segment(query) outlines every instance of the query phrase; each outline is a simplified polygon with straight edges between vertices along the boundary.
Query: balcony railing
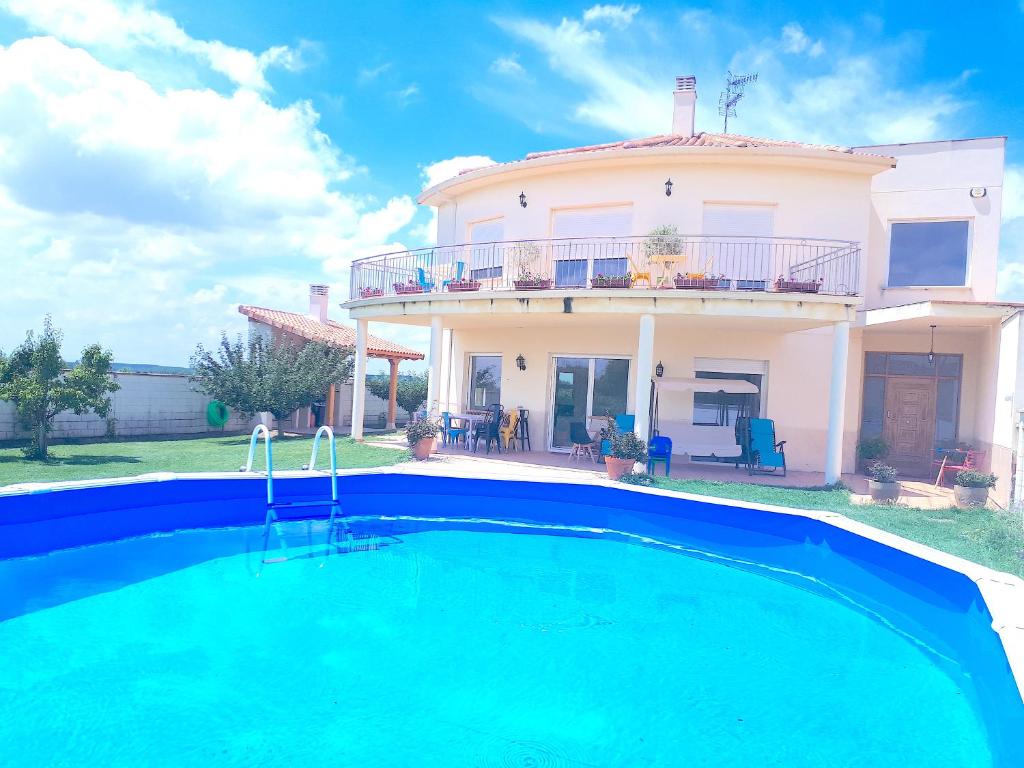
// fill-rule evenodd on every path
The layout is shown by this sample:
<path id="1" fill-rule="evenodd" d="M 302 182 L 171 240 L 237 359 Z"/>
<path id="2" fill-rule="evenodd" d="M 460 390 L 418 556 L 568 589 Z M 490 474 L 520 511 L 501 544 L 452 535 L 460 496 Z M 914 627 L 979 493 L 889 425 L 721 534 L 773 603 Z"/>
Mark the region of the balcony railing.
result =
<path id="1" fill-rule="evenodd" d="M 756 292 L 797 292 L 847 296 L 859 295 L 860 246 L 857 242 L 803 238 L 664 235 L 526 240 L 450 245 L 384 254 L 357 260 L 352 263 L 350 296 L 354 299 L 419 293 L 601 288 L 730 290 Z"/>

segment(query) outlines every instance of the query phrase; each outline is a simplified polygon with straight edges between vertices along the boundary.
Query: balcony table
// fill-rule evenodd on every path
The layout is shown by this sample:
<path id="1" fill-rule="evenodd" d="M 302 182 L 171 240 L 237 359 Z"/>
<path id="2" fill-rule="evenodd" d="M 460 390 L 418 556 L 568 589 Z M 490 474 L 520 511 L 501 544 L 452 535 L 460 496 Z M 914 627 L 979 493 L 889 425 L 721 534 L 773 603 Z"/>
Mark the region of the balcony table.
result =
<path id="1" fill-rule="evenodd" d="M 673 269 L 686 263 L 687 259 L 686 255 L 675 254 L 657 255 L 651 256 L 649 260 L 652 264 L 657 264 L 660 268 L 660 273 L 657 278 L 655 288 L 661 288 L 665 287 L 666 282 L 672 283 L 674 276 Z"/>

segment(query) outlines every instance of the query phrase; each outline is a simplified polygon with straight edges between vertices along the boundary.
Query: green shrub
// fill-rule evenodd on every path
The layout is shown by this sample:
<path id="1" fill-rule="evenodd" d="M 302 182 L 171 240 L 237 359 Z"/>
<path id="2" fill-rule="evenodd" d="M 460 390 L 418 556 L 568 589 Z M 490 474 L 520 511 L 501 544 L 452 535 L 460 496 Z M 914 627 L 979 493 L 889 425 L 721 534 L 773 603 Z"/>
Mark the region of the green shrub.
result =
<path id="1" fill-rule="evenodd" d="M 857 451 L 860 458 L 865 461 L 873 461 L 885 458 L 889 453 L 889 445 L 881 438 L 862 439 L 857 447 Z"/>
<path id="2" fill-rule="evenodd" d="M 610 455 L 615 458 L 622 459 L 631 459 L 635 462 L 645 463 L 647 459 L 647 444 L 632 431 L 620 431 L 615 424 L 614 420 L 610 418 L 607 436 L 610 441 Z"/>
<path id="3" fill-rule="evenodd" d="M 630 472 L 623 475 L 619 480 L 622 483 L 641 486 L 652 486 L 654 482 L 654 477 L 646 472 Z"/>
<path id="4" fill-rule="evenodd" d="M 969 469 L 957 472 L 955 479 L 955 484 L 963 487 L 976 488 L 992 488 L 995 484 L 998 478 L 993 474 Z"/>
<path id="5" fill-rule="evenodd" d="M 406 426 L 405 431 L 407 439 L 410 445 L 414 445 L 421 440 L 427 438 L 433 438 L 437 436 L 441 429 L 440 425 L 435 421 L 429 419 L 425 419 L 420 421 L 410 423 Z"/>
<path id="6" fill-rule="evenodd" d="M 656 256 L 681 254 L 684 246 L 684 240 L 679 235 L 677 228 L 673 225 L 663 225 L 651 230 L 643 245 L 644 254 L 647 259 Z"/>
<path id="7" fill-rule="evenodd" d="M 867 471 L 870 478 L 876 482 L 883 483 L 890 483 L 897 482 L 898 470 L 892 466 L 876 461 L 868 466 Z"/>

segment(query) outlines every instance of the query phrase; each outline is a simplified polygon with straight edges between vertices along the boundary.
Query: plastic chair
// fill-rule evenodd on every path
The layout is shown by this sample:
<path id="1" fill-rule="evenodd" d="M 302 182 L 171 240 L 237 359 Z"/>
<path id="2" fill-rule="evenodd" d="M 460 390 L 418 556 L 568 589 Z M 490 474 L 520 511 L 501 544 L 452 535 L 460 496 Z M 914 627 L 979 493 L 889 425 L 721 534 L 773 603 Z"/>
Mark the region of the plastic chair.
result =
<path id="1" fill-rule="evenodd" d="M 627 257 L 633 276 L 633 286 L 636 288 L 641 281 L 646 282 L 648 289 L 653 287 L 651 271 L 649 264 L 645 267 L 640 265 L 634 258 L 630 252 Z"/>
<path id="2" fill-rule="evenodd" d="M 786 476 L 786 464 L 784 450 L 785 441 L 776 441 L 774 422 L 770 419 L 750 418 L 748 424 L 749 433 L 748 461 L 747 466 L 748 474 L 772 474 L 781 468 L 782 476 Z"/>
<path id="3" fill-rule="evenodd" d="M 585 454 L 590 457 L 593 463 L 597 464 L 597 459 L 594 452 L 595 444 L 595 438 L 587 431 L 584 423 L 579 421 L 570 422 L 570 438 L 572 445 L 570 453 L 570 458 L 575 458 L 577 464 L 581 456 Z"/>
<path id="4" fill-rule="evenodd" d="M 443 445 L 464 443 L 468 438 L 469 428 L 461 425 L 458 419 L 453 419 L 449 412 L 442 413 L 443 425 Z"/>
<path id="5" fill-rule="evenodd" d="M 431 292 L 434 287 L 434 283 L 428 280 L 425 271 L 422 267 L 417 267 L 417 282 L 422 287 L 424 292 Z"/>
<path id="6" fill-rule="evenodd" d="M 477 425 L 473 439 L 474 451 L 481 439 L 485 440 L 486 451 L 489 455 L 492 440 L 494 443 L 499 454 L 501 452 L 500 427 L 502 419 L 502 406 L 496 403 L 488 406 L 488 413 L 483 423 Z"/>
<path id="7" fill-rule="evenodd" d="M 511 446 L 515 447 L 515 444 L 519 419 L 519 410 L 515 408 L 507 412 L 499 431 L 505 450 L 508 451 Z"/>
<path id="8" fill-rule="evenodd" d="M 461 281 L 462 279 L 465 267 L 465 262 L 461 261 L 456 261 L 456 269 L 454 277 L 449 278 L 442 280 L 441 285 L 443 291 L 451 283 L 457 281 Z"/>
<path id="9" fill-rule="evenodd" d="M 672 442 L 670 438 L 656 435 L 650 441 L 648 447 L 648 457 L 647 470 L 649 474 L 653 474 L 655 464 L 660 462 L 665 464 L 665 475 L 669 477 L 672 457 Z"/>
<path id="10" fill-rule="evenodd" d="M 933 466 L 938 464 L 938 472 L 934 486 L 940 486 L 944 480 L 946 473 L 953 472 L 954 474 L 962 470 L 971 470 L 978 469 L 985 453 L 972 449 L 968 449 L 965 453 L 962 463 L 950 463 L 948 456 L 944 457 L 941 462 L 937 461 L 933 462 Z"/>

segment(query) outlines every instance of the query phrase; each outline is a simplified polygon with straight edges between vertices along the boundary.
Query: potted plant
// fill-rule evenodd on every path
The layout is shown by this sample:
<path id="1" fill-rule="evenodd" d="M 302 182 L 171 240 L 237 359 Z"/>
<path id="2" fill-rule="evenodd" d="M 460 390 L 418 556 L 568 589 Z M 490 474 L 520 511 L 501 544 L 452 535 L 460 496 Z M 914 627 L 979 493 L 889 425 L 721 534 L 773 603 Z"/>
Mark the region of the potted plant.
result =
<path id="1" fill-rule="evenodd" d="M 677 289 L 715 290 L 726 289 L 730 287 L 731 282 L 722 275 L 708 275 L 704 273 L 687 273 L 684 275 L 678 272 L 674 279 L 674 284 Z"/>
<path id="2" fill-rule="evenodd" d="M 368 287 L 360 289 L 360 298 L 366 298 L 379 297 L 383 296 L 384 292 L 382 288 L 371 288 Z"/>
<path id="3" fill-rule="evenodd" d="M 393 286 L 396 293 L 401 295 L 406 294 L 416 294 L 423 293 L 424 290 L 422 285 L 414 281 L 410 278 L 406 283 L 394 283 Z"/>
<path id="4" fill-rule="evenodd" d="M 459 279 L 457 280 L 453 280 L 447 283 L 447 290 L 450 292 L 467 292 L 478 291 L 481 286 L 481 281 L 470 279 Z"/>
<path id="5" fill-rule="evenodd" d="M 553 283 L 552 279 L 525 270 L 520 272 L 518 277 L 513 281 L 515 290 L 543 290 L 550 289 Z"/>
<path id="6" fill-rule="evenodd" d="M 426 460 L 430 454 L 436 451 L 437 436 L 441 428 L 437 422 L 429 419 L 425 419 L 409 423 L 406 428 L 406 436 L 414 457 L 419 460 Z"/>
<path id="7" fill-rule="evenodd" d="M 646 236 L 643 246 L 644 257 L 649 261 L 660 256 L 676 256 L 682 254 L 684 246 L 684 239 L 680 236 L 676 227 L 672 225 L 664 225 L 655 228 Z"/>
<path id="8" fill-rule="evenodd" d="M 599 273 L 591 279 L 591 288 L 632 288 L 633 278 L 631 273 L 627 272 L 624 276 L 605 276 Z"/>
<path id="9" fill-rule="evenodd" d="M 825 279 L 820 277 L 817 281 L 802 281 L 786 280 L 780 275 L 775 282 L 774 286 L 776 291 L 785 292 L 818 293 Z"/>
<path id="10" fill-rule="evenodd" d="M 620 480 L 623 475 L 632 472 L 635 463 L 647 463 L 647 445 L 633 431 L 621 431 L 616 428 L 614 421 L 610 421 L 607 436 L 610 443 L 610 454 L 605 457 L 606 471 L 610 480 Z"/>
<path id="11" fill-rule="evenodd" d="M 988 499 L 989 489 L 994 487 L 997 479 L 996 475 L 972 469 L 957 471 L 954 482 L 954 495 L 957 505 L 961 507 L 984 506 Z"/>
<path id="12" fill-rule="evenodd" d="M 871 499 L 877 503 L 894 503 L 898 500 L 901 490 L 901 485 L 897 479 L 898 471 L 893 467 L 876 460 L 867 467 L 869 478 L 868 482 Z"/>
<path id="13" fill-rule="evenodd" d="M 867 438 L 861 440 L 858 444 L 857 449 L 857 453 L 861 466 L 866 469 L 873 463 L 881 460 L 887 457 L 890 449 L 886 441 L 881 438 Z"/>

